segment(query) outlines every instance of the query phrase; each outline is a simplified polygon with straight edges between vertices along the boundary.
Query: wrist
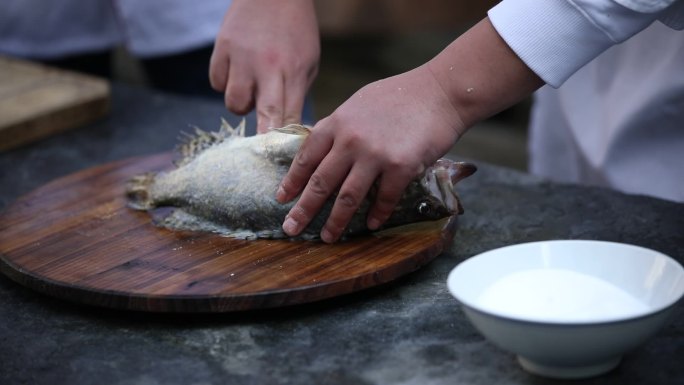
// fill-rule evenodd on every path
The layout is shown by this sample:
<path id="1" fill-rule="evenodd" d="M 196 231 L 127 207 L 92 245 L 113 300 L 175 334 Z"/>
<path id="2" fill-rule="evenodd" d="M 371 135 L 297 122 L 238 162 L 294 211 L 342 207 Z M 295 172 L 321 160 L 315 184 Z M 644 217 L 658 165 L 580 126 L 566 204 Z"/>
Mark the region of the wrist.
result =
<path id="1" fill-rule="evenodd" d="M 480 22 L 458 38 L 434 58 L 426 64 L 436 81 L 440 85 L 462 122 L 464 131 L 479 121 L 487 118 L 527 97 L 544 83 L 530 68 L 518 57 L 497 33 L 487 18 Z"/>
<path id="2" fill-rule="evenodd" d="M 438 100 L 442 100 L 444 102 L 437 102 L 447 121 L 451 123 L 450 126 L 455 134 L 454 143 L 463 135 L 469 126 L 463 119 L 459 111 L 460 105 L 455 103 L 451 96 L 452 92 L 451 87 L 448 88 L 440 81 L 443 77 L 436 74 L 432 64 L 429 62 L 417 69 L 422 70 L 427 74 L 425 75 L 428 79 L 424 81 L 433 87 L 434 91 L 433 94 L 438 96 Z"/>

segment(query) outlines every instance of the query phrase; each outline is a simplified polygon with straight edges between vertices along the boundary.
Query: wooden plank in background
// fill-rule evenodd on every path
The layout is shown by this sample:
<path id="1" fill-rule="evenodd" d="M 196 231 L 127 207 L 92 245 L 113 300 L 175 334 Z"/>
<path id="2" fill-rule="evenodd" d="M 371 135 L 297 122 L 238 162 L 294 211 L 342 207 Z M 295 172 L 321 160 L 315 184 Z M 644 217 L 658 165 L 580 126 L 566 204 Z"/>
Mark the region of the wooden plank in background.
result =
<path id="1" fill-rule="evenodd" d="M 0 56 L 0 152 L 49 136 L 56 133 L 87 124 L 106 115 L 110 107 L 110 84 L 104 79 L 58 69 L 26 61 Z"/>

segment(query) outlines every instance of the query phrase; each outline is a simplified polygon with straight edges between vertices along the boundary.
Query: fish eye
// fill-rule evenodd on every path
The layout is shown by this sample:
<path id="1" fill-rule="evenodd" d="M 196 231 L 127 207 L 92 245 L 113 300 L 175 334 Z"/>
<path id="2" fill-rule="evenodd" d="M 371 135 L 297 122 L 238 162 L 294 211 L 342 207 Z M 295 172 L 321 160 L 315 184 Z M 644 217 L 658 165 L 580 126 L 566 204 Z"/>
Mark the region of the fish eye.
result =
<path id="1" fill-rule="evenodd" d="M 423 215 L 427 215 L 431 214 L 432 210 L 432 207 L 430 203 L 426 201 L 423 201 L 418 204 L 417 209 L 419 214 Z"/>

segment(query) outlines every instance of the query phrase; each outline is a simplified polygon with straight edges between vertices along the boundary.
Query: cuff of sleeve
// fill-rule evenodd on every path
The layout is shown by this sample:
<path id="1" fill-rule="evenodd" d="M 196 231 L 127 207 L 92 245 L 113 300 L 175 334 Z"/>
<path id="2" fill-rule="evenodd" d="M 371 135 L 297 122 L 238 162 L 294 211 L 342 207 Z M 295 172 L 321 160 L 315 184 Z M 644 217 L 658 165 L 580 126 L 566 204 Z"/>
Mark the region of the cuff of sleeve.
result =
<path id="1" fill-rule="evenodd" d="M 488 16 L 497 32 L 526 65 L 548 84 L 556 89 L 575 72 L 602 52 L 614 44 L 612 40 L 577 9 L 567 1 L 512 0 L 504 0 L 490 10 Z"/>

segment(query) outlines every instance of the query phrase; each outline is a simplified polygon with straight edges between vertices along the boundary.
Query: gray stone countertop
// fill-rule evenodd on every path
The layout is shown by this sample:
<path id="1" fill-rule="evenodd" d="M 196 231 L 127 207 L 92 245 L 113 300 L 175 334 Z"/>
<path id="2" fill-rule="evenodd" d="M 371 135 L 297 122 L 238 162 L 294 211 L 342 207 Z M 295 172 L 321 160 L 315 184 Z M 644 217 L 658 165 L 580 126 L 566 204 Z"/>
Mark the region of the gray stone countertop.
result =
<path id="1" fill-rule="evenodd" d="M 480 163 L 480 171 L 459 186 L 466 211 L 462 217 L 451 248 L 419 271 L 377 288 L 312 304 L 261 311 L 227 314 L 185 315 L 133 313 L 79 305 L 38 294 L 0 275 L 0 384 L 356 384 L 543 384 L 567 383 L 534 377 L 521 370 L 513 357 L 484 340 L 468 322 L 456 301 L 448 293 L 445 283 L 449 271 L 461 261 L 486 250 L 515 243 L 553 239 L 596 239 L 631 243 L 659 250 L 684 263 L 684 205 L 641 196 L 627 195 L 603 189 L 549 183 L 521 173 Z M 114 86 L 111 117 L 96 123 L 0 155 L 0 210 L 21 195 L 57 177 L 95 165 L 132 156 L 166 151 L 174 147 L 178 133 L 193 124 L 210 129 L 218 128 L 219 116 L 229 116 L 220 102 L 178 97 L 122 86 Z M 619 367 L 607 375 L 579 382 L 589 384 L 684 384 L 684 306 L 680 303 L 667 327 L 641 347 L 627 355 Z"/>

